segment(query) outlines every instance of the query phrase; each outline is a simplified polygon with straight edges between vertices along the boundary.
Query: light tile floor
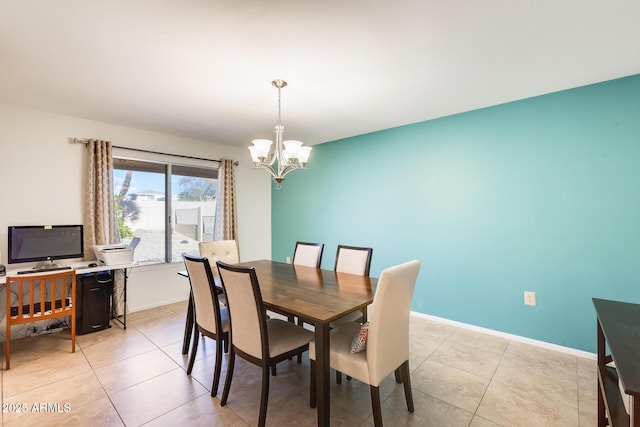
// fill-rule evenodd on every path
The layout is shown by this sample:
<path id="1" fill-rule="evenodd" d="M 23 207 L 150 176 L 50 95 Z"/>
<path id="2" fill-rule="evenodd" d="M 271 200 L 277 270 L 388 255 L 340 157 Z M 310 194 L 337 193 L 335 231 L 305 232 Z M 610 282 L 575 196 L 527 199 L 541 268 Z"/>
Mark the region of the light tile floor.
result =
<path id="1" fill-rule="evenodd" d="M 128 327 L 125 331 L 116 325 L 106 330 L 77 337 L 77 352 L 70 353 L 69 332 L 12 341 L 12 369 L 2 372 L 2 426 L 25 426 L 37 424 L 77 426 L 157 426 L 190 425 L 243 426 L 257 424 L 261 381 L 260 370 L 238 358 L 229 400 L 225 407 L 220 406 L 221 385 L 216 399 L 210 397 L 216 343 L 202 338 L 191 378 L 185 374 L 187 358 L 180 353 L 186 308 L 186 302 L 128 314 Z M 384 423 L 390 426 L 462 426 L 466 427 L 521 426 L 596 426 L 596 365 L 594 361 L 544 349 L 412 316 L 411 325 L 411 377 L 415 408 L 412 414 L 407 411 L 402 387 L 390 376 L 380 384 Z M 293 360 L 278 365 L 278 375 L 272 378 L 267 418 L 267 425 L 313 426 L 316 422 L 315 410 L 308 407 L 309 365 L 306 355 L 301 366 Z M 342 380 L 344 384 L 331 386 L 331 424 L 337 426 L 373 426 L 368 386 L 358 382 Z M 225 356 L 222 378 L 226 376 Z M 26 412 L 15 412 L 24 407 Z"/>

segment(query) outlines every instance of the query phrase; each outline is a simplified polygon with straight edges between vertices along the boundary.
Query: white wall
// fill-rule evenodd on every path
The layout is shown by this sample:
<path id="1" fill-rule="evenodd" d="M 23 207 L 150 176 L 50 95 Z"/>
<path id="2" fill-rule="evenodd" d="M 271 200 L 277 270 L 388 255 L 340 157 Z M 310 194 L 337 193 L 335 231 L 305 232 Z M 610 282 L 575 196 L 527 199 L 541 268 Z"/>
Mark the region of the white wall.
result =
<path id="1" fill-rule="evenodd" d="M 83 222 L 86 150 L 83 145 L 69 143 L 74 137 L 111 140 L 115 145 L 213 159 L 230 158 L 241 162 L 236 169 L 236 179 L 238 203 L 239 243 L 241 260 L 271 258 L 271 186 L 269 177 L 263 172 L 252 170 L 248 149 L 131 128 L 0 104 L 0 263 L 7 265 L 7 227 L 12 225 L 66 224 Z M 142 266 L 131 271 L 129 283 L 128 302 L 129 310 L 133 311 L 187 299 L 189 284 L 175 273 L 184 268 L 183 264 Z M 142 154 L 128 152 L 130 157 L 149 158 Z M 5 302 L 4 291 L 0 301 Z M 4 306 L 0 315 L 4 316 Z"/>

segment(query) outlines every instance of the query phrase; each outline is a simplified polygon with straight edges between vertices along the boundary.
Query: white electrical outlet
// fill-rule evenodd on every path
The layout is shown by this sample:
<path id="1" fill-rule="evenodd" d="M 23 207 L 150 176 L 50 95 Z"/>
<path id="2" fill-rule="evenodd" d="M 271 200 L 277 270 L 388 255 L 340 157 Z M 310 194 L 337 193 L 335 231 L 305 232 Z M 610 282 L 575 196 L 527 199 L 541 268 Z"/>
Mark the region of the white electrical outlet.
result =
<path id="1" fill-rule="evenodd" d="M 531 291 L 524 291 L 524 304 L 527 305 L 532 306 L 536 306 L 536 293 Z"/>
<path id="2" fill-rule="evenodd" d="M 289 264 L 291 263 L 291 260 L 289 256 L 287 256 L 286 259 L 286 263 Z"/>

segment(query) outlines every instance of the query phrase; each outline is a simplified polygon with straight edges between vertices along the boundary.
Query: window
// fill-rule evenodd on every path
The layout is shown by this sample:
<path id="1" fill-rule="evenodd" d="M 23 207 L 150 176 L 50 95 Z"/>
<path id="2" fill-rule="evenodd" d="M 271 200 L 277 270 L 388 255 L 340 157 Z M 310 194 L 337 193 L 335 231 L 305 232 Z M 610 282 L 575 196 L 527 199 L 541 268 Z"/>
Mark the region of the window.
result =
<path id="1" fill-rule="evenodd" d="M 217 168 L 210 168 L 116 158 L 114 158 L 114 193 L 116 214 L 121 241 L 127 243 L 134 237 L 142 238 L 134 253 L 134 262 L 182 262 L 182 252 L 197 254 L 199 241 L 213 241 L 213 224 L 215 212 L 215 200 L 217 185 Z"/>

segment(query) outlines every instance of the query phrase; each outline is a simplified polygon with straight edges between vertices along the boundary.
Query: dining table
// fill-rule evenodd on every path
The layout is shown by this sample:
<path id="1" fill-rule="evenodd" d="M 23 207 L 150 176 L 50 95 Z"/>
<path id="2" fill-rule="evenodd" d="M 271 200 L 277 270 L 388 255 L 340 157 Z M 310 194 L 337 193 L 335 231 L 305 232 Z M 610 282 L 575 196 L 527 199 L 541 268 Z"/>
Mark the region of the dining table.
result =
<path id="1" fill-rule="evenodd" d="M 330 426 L 330 323 L 352 312 L 363 309 L 373 302 L 377 279 L 366 276 L 362 276 L 268 260 L 258 260 L 256 261 L 242 262 L 236 265 L 254 268 L 259 282 L 262 299 L 266 309 L 289 316 L 295 316 L 314 327 L 316 355 L 317 426 Z"/>

